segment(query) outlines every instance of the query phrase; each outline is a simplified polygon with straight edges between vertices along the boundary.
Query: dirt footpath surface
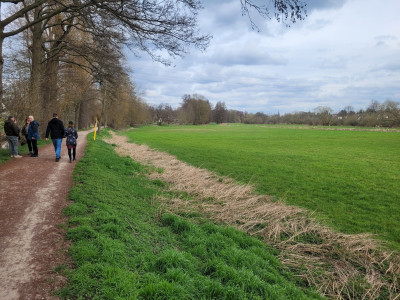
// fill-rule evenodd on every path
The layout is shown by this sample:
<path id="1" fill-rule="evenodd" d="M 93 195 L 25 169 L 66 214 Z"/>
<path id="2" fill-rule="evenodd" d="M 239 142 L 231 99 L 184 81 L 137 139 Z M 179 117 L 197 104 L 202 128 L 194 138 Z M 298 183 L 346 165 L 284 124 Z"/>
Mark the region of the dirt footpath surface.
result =
<path id="1" fill-rule="evenodd" d="M 20 158 L 15 158 L 0 166 L 0 300 L 23 299 L 58 299 L 51 293 L 64 284 L 65 279 L 54 272 L 54 267 L 69 262 L 66 253 L 68 245 L 64 238 L 65 233 L 61 225 L 67 220 L 63 217 L 62 209 L 68 205 L 67 198 L 72 182 L 72 172 L 77 161 L 70 164 L 64 138 L 62 146 L 61 158 L 59 162 L 55 162 L 55 152 L 52 144 L 39 149 L 39 157 L 35 158 L 27 156 Z M 79 132 L 77 151 L 77 160 L 82 156 L 86 141 L 87 132 Z"/>

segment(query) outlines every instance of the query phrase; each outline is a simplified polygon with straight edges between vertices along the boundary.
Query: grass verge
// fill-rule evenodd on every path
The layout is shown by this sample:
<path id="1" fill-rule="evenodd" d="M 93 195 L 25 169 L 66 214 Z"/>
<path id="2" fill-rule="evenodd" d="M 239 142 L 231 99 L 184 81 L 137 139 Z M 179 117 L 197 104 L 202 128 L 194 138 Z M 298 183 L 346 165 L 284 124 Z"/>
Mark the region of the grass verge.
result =
<path id="1" fill-rule="evenodd" d="M 75 202 L 64 211 L 70 217 L 67 236 L 72 242 L 70 252 L 74 265 L 70 270 L 62 268 L 63 272 L 69 279 L 67 286 L 58 292 L 59 296 L 65 299 L 274 299 L 320 299 L 321 297 L 314 291 L 300 287 L 301 282 L 296 280 L 278 261 L 276 252 L 257 239 L 232 228 L 211 223 L 197 214 L 175 215 L 167 212 L 161 205 L 157 198 L 170 196 L 161 180 L 150 180 L 145 175 L 149 172 L 147 168 L 133 161 L 129 157 L 122 158 L 116 155 L 111 146 L 99 140 L 92 141 L 90 133 L 85 155 L 75 167 L 75 186 L 71 189 L 70 198 Z"/>
<path id="2" fill-rule="evenodd" d="M 11 159 L 9 149 L 7 148 L 3 149 L 0 149 L 0 164 L 1 164 Z M 18 151 L 20 155 L 24 155 L 29 153 L 29 150 L 27 144 L 23 145 L 24 146 L 19 145 L 18 150 Z M 38 143 L 38 147 L 40 147 L 48 144 L 52 141 L 49 142 L 44 140 L 39 140 Z"/>

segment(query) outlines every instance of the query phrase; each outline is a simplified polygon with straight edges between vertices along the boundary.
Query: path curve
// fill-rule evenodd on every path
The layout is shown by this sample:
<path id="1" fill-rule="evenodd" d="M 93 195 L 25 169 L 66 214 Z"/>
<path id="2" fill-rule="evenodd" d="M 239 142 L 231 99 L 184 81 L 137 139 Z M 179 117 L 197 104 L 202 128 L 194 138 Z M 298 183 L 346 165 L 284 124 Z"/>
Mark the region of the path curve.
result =
<path id="1" fill-rule="evenodd" d="M 19 299 L 59 299 L 52 295 L 53 291 L 59 288 L 65 283 L 65 279 L 53 270 L 56 266 L 69 262 L 66 253 L 68 246 L 62 224 L 67 222 L 61 210 L 68 205 L 67 197 L 72 184 L 72 174 L 76 162 L 69 163 L 67 151 L 64 138 L 62 146 L 61 158 L 59 162 L 55 162 L 55 152 L 52 144 L 39 148 L 39 157 L 33 158 L 27 155 L 19 159 L 13 159 L 0 165 L 0 299 L 8 300 Z M 77 161 L 82 157 L 86 143 L 86 137 L 89 131 L 81 131 L 79 135 L 77 150 Z"/>

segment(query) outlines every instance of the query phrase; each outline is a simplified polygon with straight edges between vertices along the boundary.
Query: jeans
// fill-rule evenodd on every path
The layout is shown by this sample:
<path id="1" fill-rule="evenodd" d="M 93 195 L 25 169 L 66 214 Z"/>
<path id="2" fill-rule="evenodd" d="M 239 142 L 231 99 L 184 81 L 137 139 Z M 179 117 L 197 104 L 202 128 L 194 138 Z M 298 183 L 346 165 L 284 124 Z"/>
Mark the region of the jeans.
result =
<path id="1" fill-rule="evenodd" d="M 10 155 L 14 156 L 18 155 L 18 136 L 6 136 L 7 140 L 8 140 Z"/>
<path id="2" fill-rule="evenodd" d="M 52 139 L 53 144 L 56 154 L 56 158 L 60 158 L 61 150 L 62 139 Z"/>

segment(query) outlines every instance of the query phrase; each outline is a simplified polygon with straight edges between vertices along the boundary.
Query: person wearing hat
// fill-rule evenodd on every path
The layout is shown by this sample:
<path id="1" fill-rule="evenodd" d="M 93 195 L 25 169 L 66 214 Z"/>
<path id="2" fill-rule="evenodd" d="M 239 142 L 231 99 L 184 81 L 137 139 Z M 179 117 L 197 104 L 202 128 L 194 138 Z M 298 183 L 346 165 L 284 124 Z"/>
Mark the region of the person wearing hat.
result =
<path id="1" fill-rule="evenodd" d="M 23 157 L 18 154 L 18 142 L 19 138 L 20 130 L 16 124 L 16 122 L 14 116 L 10 115 L 7 121 L 5 121 L 4 126 L 4 130 L 9 145 L 9 149 L 11 157 L 19 158 Z"/>

